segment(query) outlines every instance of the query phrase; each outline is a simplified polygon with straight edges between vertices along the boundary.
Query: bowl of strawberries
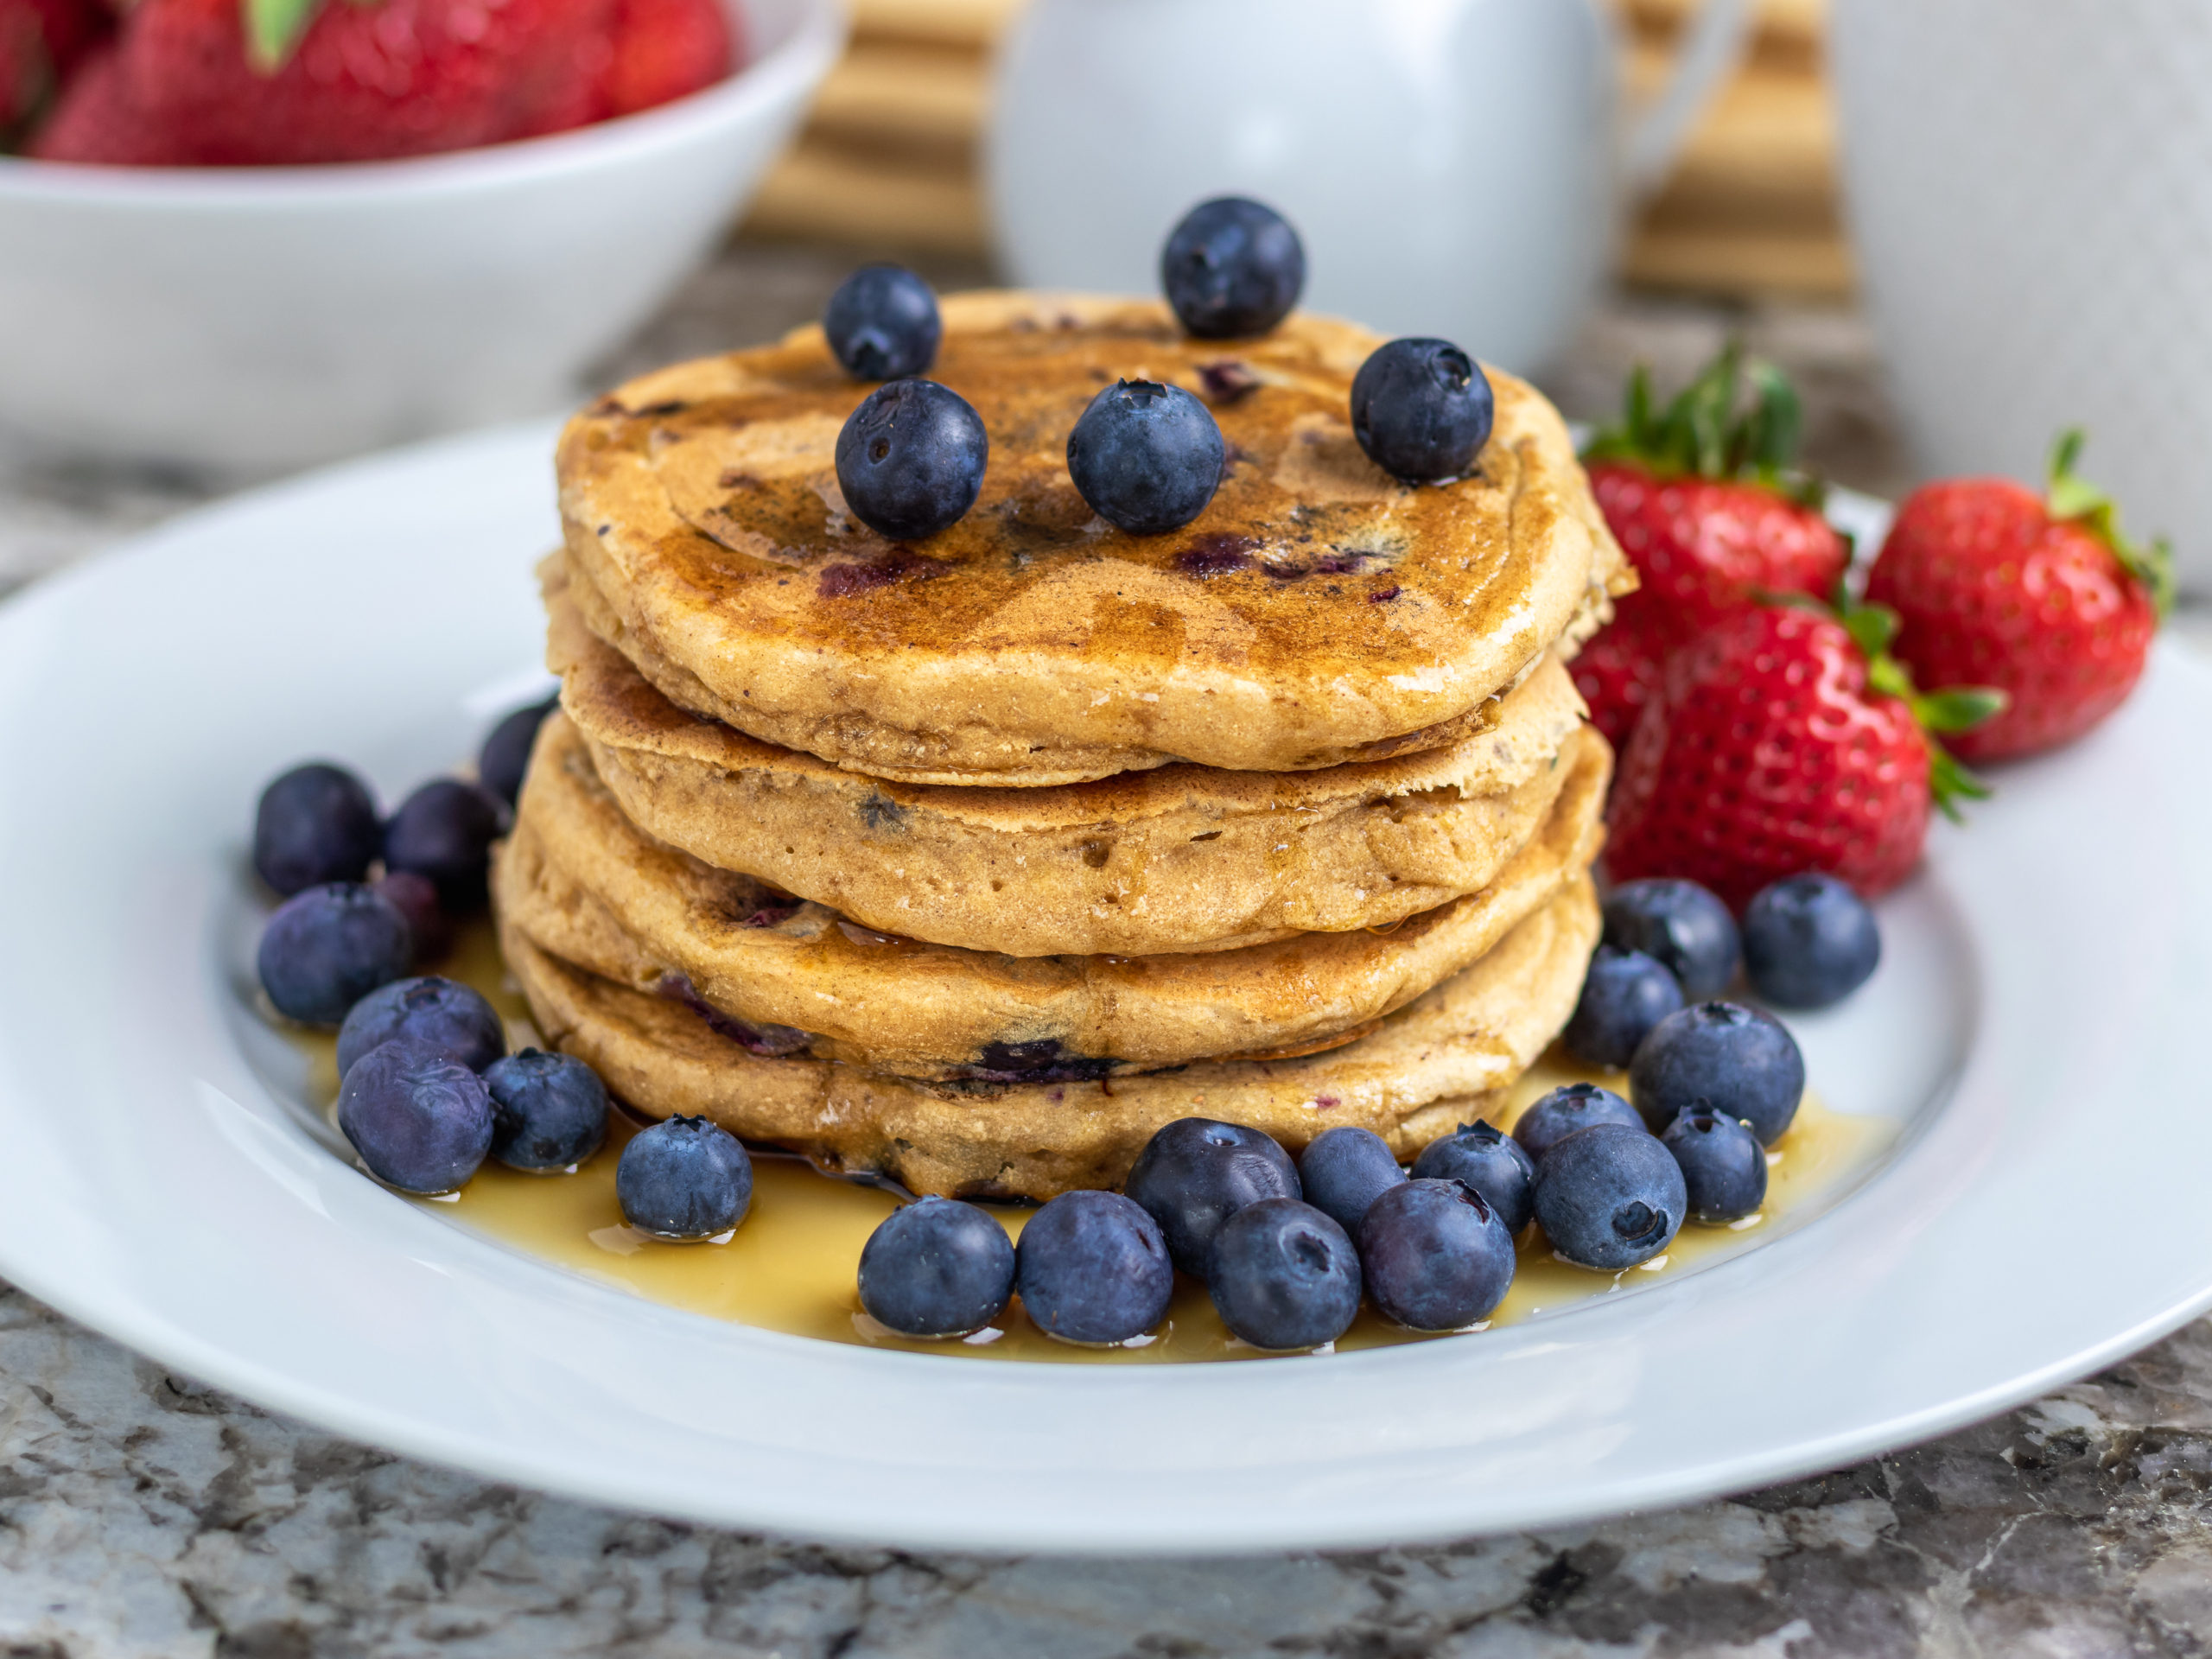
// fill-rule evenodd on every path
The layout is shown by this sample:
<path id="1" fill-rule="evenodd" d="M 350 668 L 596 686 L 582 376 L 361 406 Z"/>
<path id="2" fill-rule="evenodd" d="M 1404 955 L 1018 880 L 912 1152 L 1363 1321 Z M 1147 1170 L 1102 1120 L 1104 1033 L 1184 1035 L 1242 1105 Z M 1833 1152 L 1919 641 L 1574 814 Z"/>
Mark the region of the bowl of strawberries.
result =
<path id="1" fill-rule="evenodd" d="M 49 450 L 246 472 L 282 470 L 451 429 L 557 409 L 574 400 L 581 372 L 636 327 L 711 249 L 790 135 L 842 42 L 837 0 L 132 0 L 0 1 L 0 424 Z"/>

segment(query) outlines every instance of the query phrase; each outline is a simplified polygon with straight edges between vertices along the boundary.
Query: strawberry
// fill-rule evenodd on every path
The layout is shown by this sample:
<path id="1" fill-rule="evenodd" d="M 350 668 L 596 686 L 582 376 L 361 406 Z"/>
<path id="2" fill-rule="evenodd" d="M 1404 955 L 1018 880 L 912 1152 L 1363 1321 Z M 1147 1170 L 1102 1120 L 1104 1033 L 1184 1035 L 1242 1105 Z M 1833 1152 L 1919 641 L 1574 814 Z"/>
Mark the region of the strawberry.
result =
<path id="1" fill-rule="evenodd" d="M 1615 620 L 1595 633 L 1573 658 L 1570 666 L 1574 682 L 1589 709 L 1592 721 L 1617 751 L 1626 744 L 1646 703 L 1656 695 L 1671 641 L 1662 633 L 1655 611 L 1637 602 L 1644 596 L 1633 594 L 1615 601 Z"/>
<path id="2" fill-rule="evenodd" d="M 1955 747 L 1962 759 L 1986 761 L 2036 753 L 2077 738 L 2112 714 L 2138 683 L 2159 620 L 2171 602 L 2171 557 L 2163 542 L 2140 548 L 2122 536 L 2112 499 L 2072 472 L 2083 440 L 2078 430 L 2063 435 L 2055 449 L 2045 496 L 2005 479 L 1965 479 L 1926 485 L 1904 502 L 1868 579 L 1867 598 L 1894 608 L 1901 620 L 1896 652 L 1923 680 L 1986 683 L 2008 693 L 2003 714 L 1958 738 Z"/>
<path id="3" fill-rule="evenodd" d="M 1663 875 L 1698 880 L 1738 910 L 1771 881 L 1810 871 L 1833 874 L 1869 896 L 1895 887 L 1917 863 L 1932 804 L 1953 813 L 1956 798 L 1986 793 L 1928 734 L 1964 729 L 2002 705 L 1999 694 L 1977 690 L 1920 696 L 1886 648 L 1896 619 L 1880 607 L 1849 607 L 1840 616 L 1811 603 L 1746 607 L 1674 654 L 1626 748 L 1611 808 L 1606 861 L 1615 880 Z"/>
<path id="4" fill-rule="evenodd" d="M 140 156 L 104 152 L 101 133 L 155 134 L 173 159 L 207 165 L 304 163 L 365 160 L 455 149 L 576 125 L 606 113 L 601 85 L 613 57 L 608 41 L 615 0 L 137 0 L 120 37 L 113 78 L 98 90 L 109 117 L 103 124 L 73 118 L 67 99 L 54 122 L 70 137 L 41 145 L 58 160 L 135 161 Z"/>
<path id="5" fill-rule="evenodd" d="M 613 59 L 602 86 L 609 115 L 623 115 L 652 107 L 702 89 L 727 74 L 738 54 L 728 15 L 721 0 L 619 0 L 613 35 Z"/>
<path id="6" fill-rule="evenodd" d="M 102 6 L 91 0 L 0 0 L 0 146 L 27 126 L 53 102 L 79 63 L 86 60 L 111 30 L 112 20 Z"/>
<path id="7" fill-rule="evenodd" d="M 167 134 L 126 96 L 118 52 L 111 48 L 98 53 L 77 73 L 51 118 L 40 128 L 29 153 L 38 160 L 131 166 L 188 165 L 194 158 L 170 142 Z"/>
<path id="8" fill-rule="evenodd" d="M 1820 514 L 1821 486 L 1792 470 L 1801 416 L 1795 391 L 1771 365 L 1745 361 L 1732 342 L 1662 411 L 1654 409 L 1648 371 L 1639 366 L 1630 377 L 1623 420 L 1596 435 L 1583 456 L 1597 502 L 1641 579 L 1639 591 L 1617 602 L 1617 620 L 1575 662 L 1577 683 L 1602 731 L 1632 730 L 1640 697 L 1656 679 L 1666 654 L 1764 593 L 1828 594 L 1849 562 L 1847 545 Z M 1751 397 L 1740 410 L 1742 381 L 1749 379 Z"/>

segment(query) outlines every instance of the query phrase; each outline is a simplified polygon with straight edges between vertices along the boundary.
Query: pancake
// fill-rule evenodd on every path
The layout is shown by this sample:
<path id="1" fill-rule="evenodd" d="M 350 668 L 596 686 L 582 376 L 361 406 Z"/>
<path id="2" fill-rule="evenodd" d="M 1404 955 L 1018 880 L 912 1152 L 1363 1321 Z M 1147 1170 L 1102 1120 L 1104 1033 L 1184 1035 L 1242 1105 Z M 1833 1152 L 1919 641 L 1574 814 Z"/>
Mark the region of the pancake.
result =
<path id="1" fill-rule="evenodd" d="M 1633 578 L 1598 512 L 1561 418 L 1533 387 L 1496 370 L 1497 424 L 1471 474 L 1446 485 L 1404 486 L 1366 461 L 1348 426 L 1350 380 L 1380 337 L 1338 321 L 1297 315 L 1262 340 L 1226 344 L 1185 339 L 1158 303 L 1007 293 L 948 296 L 936 377 L 977 407 L 992 442 L 979 501 L 957 524 L 919 543 L 890 543 L 849 517 L 835 480 L 833 443 L 865 390 L 843 376 L 813 327 L 776 346 L 676 366 L 632 382 L 570 421 L 557 452 L 564 545 L 584 620 L 677 704 L 757 737 L 876 777 L 913 784 L 1052 785 L 1183 760 L 1234 770 L 1301 770 L 1434 747 L 1472 734 L 1484 702 L 1530 670 L 1557 640 L 1596 627 Z M 1221 490 L 1197 521 L 1166 536 L 1130 537 L 1092 516 L 1065 474 L 1066 435 L 1098 386 L 1142 375 L 1207 395 L 1230 448 Z"/>
<path id="2" fill-rule="evenodd" d="M 542 728 L 511 838 L 498 860 L 501 918 L 536 944 L 600 976 L 701 1004 L 753 1046 L 844 1062 L 879 1072 L 931 1079 L 1088 1078 L 1158 1069 L 1221 1056 L 1272 1058 L 1342 1044 L 1468 964 L 1586 869 L 1599 850 L 1611 751 L 1591 728 L 1575 732 L 1559 758 L 1555 804 L 1490 886 L 1386 930 L 1298 934 L 1280 941 L 1205 955 L 1014 957 L 893 938 L 862 928 L 817 903 L 786 904 L 751 878 L 715 868 L 636 830 L 601 784 L 572 726 L 557 715 Z"/>
<path id="3" fill-rule="evenodd" d="M 1497 705 L 1489 730 L 1446 747 L 1395 760 L 1296 773 L 1235 772 L 1179 765 L 1051 789 L 958 788 L 878 782 L 683 712 L 582 625 L 557 591 L 550 596 L 549 664 L 563 676 L 563 706 L 623 814 L 645 832 L 721 868 L 748 874 L 876 929 L 937 943 L 1020 956 L 1217 950 L 1309 932 L 1388 925 L 1484 887 L 1542 821 L 1560 780 L 1553 763 L 1584 712 L 1567 669 L 1552 657 Z"/>
<path id="4" fill-rule="evenodd" d="M 703 1115 L 744 1138 L 798 1150 L 831 1173 L 884 1177 L 919 1193 L 1045 1199 L 1072 1188 L 1118 1186 L 1143 1143 L 1167 1121 L 1196 1114 L 1260 1128 L 1294 1152 L 1324 1128 L 1351 1123 L 1376 1130 L 1404 1160 L 1436 1135 L 1499 1108 L 1498 1096 L 1549 1044 L 1573 1010 L 1599 925 L 1594 887 L 1580 876 L 1472 965 L 1385 1020 L 1373 1034 L 1325 1053 L 1274 1062 L 1214 1062 L 1151 1076 L 1084 1083 L 972 1085 L 917 1084 L 818 1060 L 756 1057 L 682 1005 L 594 976 L 542 950 L 510 924 L 502 928 L 506 958 L 548 1042 L 590 1063 L 617 1096 L 645 1116 Z"/>

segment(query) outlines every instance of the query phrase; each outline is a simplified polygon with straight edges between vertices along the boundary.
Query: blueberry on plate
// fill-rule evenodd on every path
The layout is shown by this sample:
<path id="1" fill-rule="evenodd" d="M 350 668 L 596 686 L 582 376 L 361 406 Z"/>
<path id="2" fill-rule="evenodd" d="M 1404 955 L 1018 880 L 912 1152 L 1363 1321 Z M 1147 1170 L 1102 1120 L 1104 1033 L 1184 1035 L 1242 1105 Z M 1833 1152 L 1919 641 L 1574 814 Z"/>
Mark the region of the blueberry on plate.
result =
<path id="1" fill-rule="evenodd" d="M 1234 1335 L 1259 1348 L 1276 1350 L 1311 1349 L 1332 1342 L 1350 1326 L 1359 1308 L 1363 1279 L 1357 1251 L 1348 1233 L 1335 1219 L 1310 1204 L 1284 1198 L 1265 1199 L 1243 1208 L 1224 1223 L 1216 1239 L 1208 1288 L 1217 1312 Z"/>
<path id="2" fill-rule="evenodd" d="M 1765 1150 L 1745 1124 L 1700 1107 L 1681 1112 L 1659 1137 L 1681 1169 L 1686 1186 L 1688 1217 L 1705 1223 L 1732 1223 L 1757 1212 L 1764 1199 L 1770 1174 Z"/>
<path id="3" fill-rule="evenodd" d="M 861 1252 L 858 1271 L 859 1296 L 866 1313 L 892 1331 L 908 1337 L 933 1338 L 963 1335 L 988 1325 L 1003 1313 L 1013 1294 L 1016 1268 L 1015 1247 L 998 1221 L 977 1205 L 939 1197 L 924 1197 L 895 1211 L 873 1232 Z"/>
<path id="4" fill-rule="evenodd" d="M 1166 1315 L 1173 1287 L 1173 1269 L 1160 1227 L 1141 1206 L 1118 1193 L 1076 1189 L 1051 1199 L 1025 1224 L 1016 1247 L 1017 1287 L 1028 1317 L 1046 1334 L 1071 1343 L 1101 1345 L 1122 1343 L 1152 1331 Z"/>
<path id="5" fill-rule="evenodd" d="M 391 903 L 406 919 L 414 944 L 413 964 L 417 966 L 441 960 L 450 950 L 454 941 L 454 925 L 440 903 L 435 886 L 426 877 L 411 871 L 389 871 L 371 881 L 370 886 Z"/>
<path id="6" fill-rule="evenodd" d="M 308 888 L 288 899 L 269 918 L 256 954 L 258 977 L 272 1004 L 286 1017 L 308 1025 L 337 1026 L 360 997 L 408 972 L 414 948 L 407 921 L 389 899 L 359 883 L 332 883 Z"/>
<path id="7" fill-rule="evenodd" d="M 1265 1198 L 1304 1196 L 1296 1168 L 1282 1147 L 1261 1130 L 1195 1116 L 1169 1122 L 1151 1138 L 1132 1166 L 1122 1191 L 1159 1224 L 1174 1267 L 1205 1278 L 1214 1239 L 1222 1224 L 1240 1209 Z"/>
<path id="8" fill-rule="evenodd" d="M 1865 983 L 1880 962 L 1880 931 L 1871 906 L 1848 885 L 1828 874 L 1808 874 L 1784 879 L 1759 892 L 1746 906 L 1741 924 L 1742 949 L 1747 977 L 1755 991 L 1766 1001 L 1785 1008 L 1810 1010 L 1830 1007 Z"/>
<path id="9" fill-rule="evenodd" d="M 1586 1128 L 1556 1143 L 1538 1160 L 1535 1216 L 1555 1255 L 1574 1266 L 1613 1272 L 1635 1266 L 1662 1252 L 1678 1232 L 1688 1203 L 1683 1172 L 1669 1149 L 1641 1128 L 1605 1122 Z"/>
<path id="10" fill-rule="evenodd" d="M 1461 1330 L 1490 1314 L 1511 1286 L 1516 1262 L 1513 1236 L 1496 1213 L 1477 1191 L 1456 1181 L 1415 1178 L 1378 1198 L 1362 1224 L 1357 1243 L 1368 1294 L 1379 1311 L 1399 1325 L 1420 1331 Z"/>
<path id="11" fill-rule="evenodd" d="M 564 1170 L 588 1159 L 604 1141 L 609 1112 L 608 1097 L 601 1078 L 588 1064 L 574 1057 L 528 1047 L 516 1054 L 495 1060 L 482 1072 L 494 1108 L 494 1129 L 490 1154 L 509 1166 L 527 1171 Z"/>
<path id="12" fill-rule="evenodd" d="M 545 719 L 559 706 L 557 695 L 542 702 L 519 708 L 503 717 L 486 737 L 479 753 L 478 775 L 482 786 L 512 807 L 517 800 L 536 737 Z"/>
<path id="13" fill-rule="evenodd" d="M 1255 336 L 1271 330 L 1296 305 L 1306 276 L 1304 249 L 1294 230 L 1281 215 L 1262 203 L 1242 197 L 1218 197 L 1201 203 L 1186 213 L 1170 235 L 1161 253 L 1160 276 L 1163 290 L 1186 332 L 1201 338 L 1220 339 Z"/>
<path id="14" fill-rule="evenodd" d="M 738 1140 L 704 1117 L 676 1116 L 645 1128 L 624 1147 L 617 1166 L 616 1193 L 626 1222 L 637 1230 L 670 1241 L 688 1242 L 710 1238 L 738 1225 L 749 1206 L 754 1179 L 748 1155 Z"/>
<path id="15" fill-rule="evenodd" d="M 1561 1086 L 1548 1092 L 1521 1114 L 1514 1124 L 1513 1136 L 1532 1161 L 1539 1165 L 1546 1152 L 1567 1136 L 1600 1122 L 1625 1126 L 1644 1133 L 1645 1121 L 1626 1099 L 1596 1084 L 1584 1082 Z"/>
<path id="16" fill-rule="evenodd" d="M 942 325 L 935 295 L 928 283 L 912 270 L 893 264 L 865 264 L 851 273 L 833 293 L 823 315 L 823 327 L 832 353 L 849 374 L 857 379 L 885 381 L 925 373 L 933 361 L 941 340 Z"/>
<path id="17" fill-rule="evenodd" d="M 1415 483 L 1453 479 L 1467 474 L 1491 433 L 1494 417 L 1493 391 L 1482 368 L 1458 346 L 1439 339 L 1402 338 L 1388 342 L 1369 356 L 1355 376 L 1350 396 L 1352 429 L 1363 451 L 1378 467 L 1403 480 Z"/>
<path id="18" fill-rule="evenodd" d="M 1589 1065 L 1625 1070 L 1643 1037 L 1661 1020 L 1684 1006 L 1684 994 L 1671 971 L 1655 958 L 1642 952 L 1601 944 L 1593 954 L 1576 1008 L 1561 1036 L 1569 1052 Z"/>
<path id="19" fill-rule="evenodd" d="M 1650 878 L 1623 883 L 1608 893 L 1603 903 L 1603 941 L 1621 950 L 1639 951 L 1662 963 L 1675 976 L 1685 999 L 1710 998 L 1726 990 L 1734 977 L 1739 957 L 1738 933 L 1733 918 L 1719 897 L 1694 882 L 1674 878 Z"/>
<path id="20" fill-rule="evenodd" d="M 428 878 L 436 888 L 442 906 L 453 915 L 465 915 L 481 908 L 486 898 L 490 847 L 501 832 L 505 810 L 501 802 L 482 787 L 449 777 L 425 782 L 404 800 L 385 828 L 384 856 L 388 869 L 410 871 Z"/>
<path id="21" fill-rule="evenodd" d="M 279 894 L 289 897 L 315 885 L 363 881 L 380 848 L 381 827 L 374 800 L 366 785 L 351 772 L 332 764 L 317 762 L 296 766 L 272 780 L 263 791 L 257 808 L 253 843 L 253 863 L 261 878 Z"/>
<path id="22" fill-rule="evenodd" d="M 1456 1180 L 1478 1192 L 1510 1233 L 1517 1235 L 1531 1219 L 1535 1173 L 1533 1160 L 1521 1144 L 1486 1122 L 1478 1122 L 1432 1141 L 1415 1161 L 1412 1173 L 1415 1179 Z"/>
<path id="23" fill-rule="evenodd" d="M 1308 1144 L 1298 1160 L 1297 1169 L 1305 1201 L 1330 1217 L 1349 1234 L 1355 1232 L 1369 1205 L 1384 1190 L 1407 1179 L 1389 1144 L 1371 1130 L 1349 1124 L 1327 1129 Z"/>
<path id="24" fill-rule="evenodd" d="M 1066 447 L 1066 463 L 1075 487 L 1095 512 L 1124 531 L 1139 535 L 1161 534 L 1188 523 L 1204 511 L 1218 487 L 1227 451 L 1215 417 L 1195 396 L 1179 387 L 1147 380 L 1122 380 L 1096 393 L 1071 432 Z"/>
<path id="25" fill-rule="evenodd" d="M 363 1054 L 343 1075 L 338 1103 L 338 1124 L 371 1173 L 389 1185 L 413 1193 L 441 1193 L 461 1186 L 480 1167 L 492 1142 L 493 1113 L 481 1077 L 442 1049 L 400 1038 Z"/>
<path id="26" fill-rule="evenodd" d="M 889 539 L 906 540 L 925 538 L 956 524 L 975 504 L 988 461 L 988 439 L 980 416 L 960 395 L 933 381 L 907 378 L 890 381 L 868 394 L 842 428 L 835 449 L 836 473 L 848 507 L 863 524 Z"/>
<path id="27" fill-rule="evenodd" d="M 366 1052 L 396 1038 L 404 1038 L 438 1048 L 473 1071 L 480 1071 L 506 1052 L 505 1026 L 493 1007 L 474 988 L 444 977 L 427 976 L 387 982 L 359 1000 L 348 1012 L 339 1031 L 336 1058 L 341 1077 Z"/>
<path id="28" fill-rule="evenodd" d="M 1732 1119 L 1745 1120 L 1763 1144 L 1770 1146 L 1789 1128 L 1803 1093 L 1806 1074 L 1802 1053 L 1788 1030 L 1764 1011 L 1719 1001 L 1693 1004 L 1658 1023 L 1639 1047 L 1630 1068 L 1630 1092 L 1645 1125 L 1662 1129 L 1686 1108 L 1700 1105 Z"/>

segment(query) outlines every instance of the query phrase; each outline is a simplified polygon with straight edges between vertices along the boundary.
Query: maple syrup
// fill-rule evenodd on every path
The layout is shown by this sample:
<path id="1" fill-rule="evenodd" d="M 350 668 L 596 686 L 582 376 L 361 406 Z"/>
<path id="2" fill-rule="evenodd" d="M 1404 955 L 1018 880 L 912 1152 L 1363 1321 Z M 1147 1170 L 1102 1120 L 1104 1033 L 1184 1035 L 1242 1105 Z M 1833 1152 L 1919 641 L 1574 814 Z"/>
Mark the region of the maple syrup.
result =
<path id="1" fill-rule="evenodd" d="M 1180 1274 L 1168 1318 L 1154 1335 L 1117 1349 L 1078 1348 L 1047 1338 L 1013 1306 L 994 1328 L 964 1338 L 931 1342 L 897 1337 L 861 1312 L 855 1288 L 859 1255 L 869 1234 L 901 1201 L 893 1192 L 822 1174 L 797 1157 L 754 1152 L 754 1197 L 746 1221 L 723 1243 L 676 1244 L 649 1238 L 624 1224 L 613 1189 L 620 1148 L 641 1127 L 616 1112 L 603 1147 L 571 1174 L 530 1175 L 488 1160 L 458 1195 L 416 1201 L 452 1223 L 615 1288 L 687 1311 L 793 1335 L 941 1355 L 1061 1363 L 1128 1363 L 1262 1357 L 1262 1352 L 1230 1337 L 1201 1286 Z M 1536 1228 L 1523 1234 L 1514 1284 L 1485 1326 L 1498 1326 L 1591 1299 L 1639 1287 L 1754 1247 L 1764 1235 L 1835 1193 L 1886 1147 L 1899 1127 L 1892 1120 L 1836 1114 L 1808 1094 L 1790 1129 L 1770 1152 L 1770 1192 L 1759 1214 L 1727 1226 L 1688 1224 L 1662 1256 L 1618 1274 L 1595 1273 L 1554 1261 Z M 439 971 L 483 992 L 508 1021 L 512 1047 L 537 1040 L 526 1005 L 506 972 L 488 925 L 467 926 Z M 1552 1087 L 1585 1078 L 1622 1090 L 1622 1076 L 1581 1066 L 1554 1048 L 1516 1084 L 1501 1128 Z M 1438 1338 L 1398 1328 L 1366 1306 L 1334 1347 L 1338 1351 Z M 309 1087 L 318 1108 L 334 1104 L 338 1082 L 332 1036 L 298 1034 L 312 1061 Z M 1016 1238 L 1032 1209 L 1015 1205 L 986 1205 Z"/>

